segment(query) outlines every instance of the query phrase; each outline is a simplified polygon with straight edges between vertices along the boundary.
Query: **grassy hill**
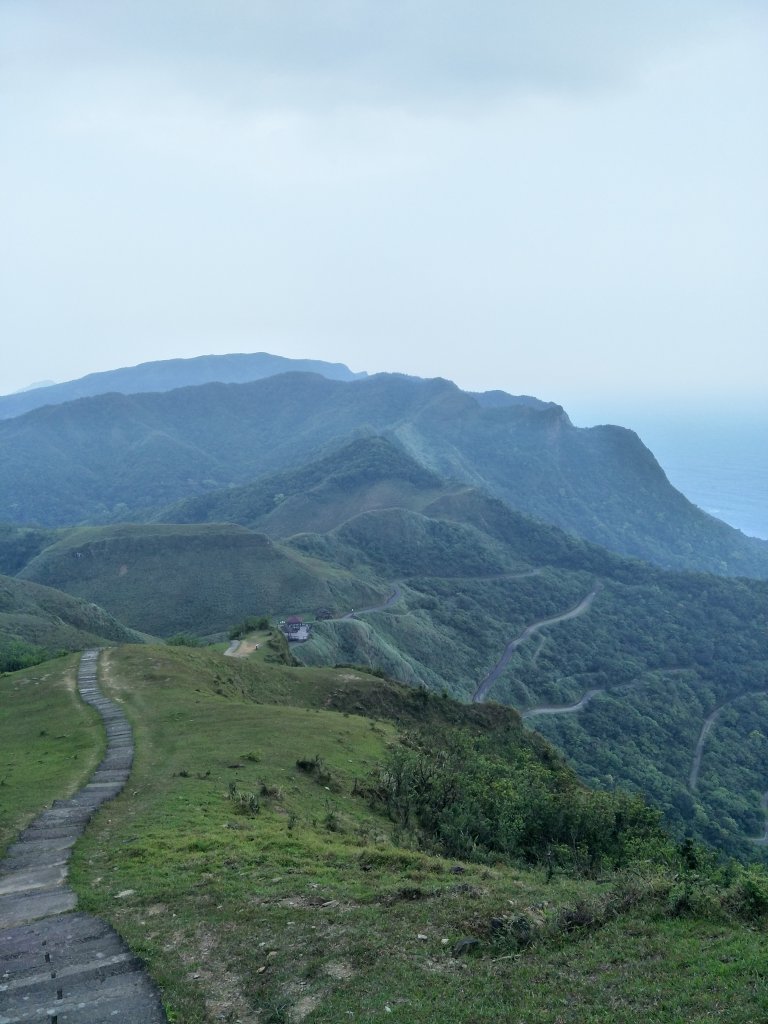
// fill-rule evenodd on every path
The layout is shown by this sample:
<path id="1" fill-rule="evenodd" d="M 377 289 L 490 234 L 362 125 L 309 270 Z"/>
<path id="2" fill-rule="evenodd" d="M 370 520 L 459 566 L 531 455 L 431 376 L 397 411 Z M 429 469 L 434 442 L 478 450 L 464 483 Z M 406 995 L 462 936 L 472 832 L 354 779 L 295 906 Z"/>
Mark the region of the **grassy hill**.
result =
<path id="1" fill-rule="evenodd" d="M 106 916 L 142 956 L 161 988 L 171 1019 L 193 1024 L 230 1020 L 331 1022 L 388 1018 L 431 1024 L 524 1020 L 533 1024 L 715 1020 L 735 1024 L 759 1021 L 768 1009 L 761 973 L 768 881 L 755 869 L 716 868 L 695 847 L 670 845 L 642 805 L 619 794 L 593 794 L 582 787 L 546 743 L 526 733 L 514 712 L 495 707 L 466 707 L 350 670 L 301 669 L 228 659 L 209 651 L 132 647 L 101 656 L 105 690 L 123 701 L 136 731 L 137 755 L 131 785 L 95 819 L 76 848 L 71 878 L 83 908 Z M 26 711 L 37 726 L 46 706 L 30 704 L 31 695 L 62 695 L 60 678 L 40 668 L 0 680 L 0 739 L 4 760 L 48 759 L 52 741 L 39 730 L 23 738 L 5 726 Z M 45 776 L 34 796 L 15 777 L 9 790 L 18 819 L 80 776 L 72 755 Z M 60 700 L 60 753 L 83 753 L 82 708 Z"/>
<path id="2" fill-rule="evenodd" d="M 55 653 L 80 650 L 85 647 L 108 642 L 126 643 L 139 642 L 143 639 L 136 631 L 125 626 L 102 608 L 87 600 L 78 599 L 53 588 L 0 575 L 0 671 L 8 671 L 41 661 Z"/>
<path id="3" fill-rule="evenodd" d="M 320 607 L 347 609 L 377 602 L 382 592 L 340 568 L 324 564 L 301 553 L 275 544 L 268 537 L 237 526 L 219 524 L 209 526 L 125 525 L 109 527 L 82 527 L 66 532 L 25 566 L 20 575 L 101 604 L 132 627 L 162 637 L 184 632 L 205 636 L 224 632 L 254 611 L 272 616 L 310 612 Z"/>
<path id="4" fill-rule="evenodd" d="M 234 487 L 178 502 L 154 517 L 157 521 L 181 523 L 225 522 L 242 524 L 273 537 L 285 537 L 304 532 L 326 532 L 364 511 L 394 507 L 419 510 L 453 489 L 435 474 L 427 470 L 399 447 L 381 436 L 357 439 L 298 468 L 268 475 L 241 487 Z"/>
<path id="5" fill-rule="evenodd" d="M 668 567 L 768 577 L 768 543 L 745 536 L 696 508 L 671 486 L 653 456 L 634 433 L 619 427 L 575 428 L 559 406 L 525 402 L 486 402 L 445 381 L 386 375 L 344 382 L 309 374 L 284 374 L 247 384 L 210 384 L 158 394 L 104 395 L 37 410 L 0 423 L 0 462 L 6 487 L 0 499 L 0 517 L 19 523 L 37 522 L 55 526 L 88 520 L 104 522 L 146 517 L 179 500 L 236 485 L 302 465 L 362 435 L 386 434 L 432 473 L 486 489 L 517 509 L 623 554 L 640 557 Z"/>
<path id="6" fill-rule="evenodd" d="M 279 543 L 244 527 L 218 524 L 93 527 L 66 531 L 27 565 L 21 574 L 96 602 L 133 627 L 167 637 L 180 632 L 219 636 L 248 616 L 301 614 L 311 619 L 319 608 L 329 609 L 335 618 L 315 624 L 310 641 L 294 647 L 295 655 L 310 665 L 361 664 L 416 686 L 469 701 L 492 672 L 487 696 L 528 714 L 527 723 L 551 737 L 585 779 L 607 790 L 618 782 L 652 798 L 679 835 L 687 831 L 743 857 L 763 856 L 765 849 L 754 842 L 764 830 L 765 752 L 760 716 L 768 666 L 768 583 L 662 571 L 618 556 L 520 514 L 473 488 L 437 484 L 392 445 L 378 439 L 358 441 L 351 451 L 276 480 L 290 486 L 282 504 L 293 505 L 287 520 L 332 522 L 371 497 L 380 479 L 395 491 L 403 488 L 421 512 L 395 507 L 364 511 L 325 533 L 303 533 Z M 580 606 L 589 597 L 589 608 L 578 617 L 547 626 L 506 651 L 527 628 Z M 242 508 L 275 508 L 273 479 Z M 326 472 L 333 461 L 348 468 L 347 484 Z M 383 474 L 366 479 L 366 466 L 378 465 Z"/>

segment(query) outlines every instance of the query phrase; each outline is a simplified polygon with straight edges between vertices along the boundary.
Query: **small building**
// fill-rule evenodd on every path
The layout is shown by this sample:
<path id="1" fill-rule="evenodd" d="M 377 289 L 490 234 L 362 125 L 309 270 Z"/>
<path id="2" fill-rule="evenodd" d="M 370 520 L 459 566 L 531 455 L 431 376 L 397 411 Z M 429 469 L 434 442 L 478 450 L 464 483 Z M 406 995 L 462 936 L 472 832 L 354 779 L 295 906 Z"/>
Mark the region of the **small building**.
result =
<path id="1" fill-rule="evenodd" d="M 292 616 L 280 624 L 280 628 L 286 638 L 290 642 L 303 642 L 309 639 L 311 631 L 311 625 L 305 622 L 298 616 Z"/>

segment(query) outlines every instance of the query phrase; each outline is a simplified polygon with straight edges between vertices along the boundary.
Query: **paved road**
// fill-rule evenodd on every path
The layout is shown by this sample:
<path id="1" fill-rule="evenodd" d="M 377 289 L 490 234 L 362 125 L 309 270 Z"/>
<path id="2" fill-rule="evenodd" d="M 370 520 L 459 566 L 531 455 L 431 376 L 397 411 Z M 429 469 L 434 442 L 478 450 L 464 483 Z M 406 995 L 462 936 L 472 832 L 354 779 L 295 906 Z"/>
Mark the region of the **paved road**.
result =
<path id="1" fill-rule="evenodd" d="M 768 846 L 768 791 L 763 796 L 761 803 L 762 808 L 766 815 L 766 819 L 765 830 L 763 835 L 752 839 L 752 841 L 755 845 L 764 846 Z"/>
<path id="2" fill-rule="evenodd" d="M 574 704 L 565 706 L 543 706 L 530 709 L 522 713 L 521 717 L 525 719 L 537 716 L 574 713 L 579 711 L 584 707 L 596 696 L 601 693 L 605 692 L 605 688 L 596 688 L 588 690 L 578 702 Z"/>
<path id="3" fill-rule="evenodd" d="M 521 634 L 507 645 L 501 658 L 490 672 L 478 685 L 472 697 L 472 703 L 480 703 L 484 701 L 493 685 L 499 677 L 518 647 L 526 640 L 540 630 L 555 624 L 578 617 L 588 611 L 602 585 L 599 584 L 575 606 L 567 611 L 547 619 L 540 620 L 527 626 Z"/>
<path id="4" fill-rule="evenodd" d="M 725 705 L 721 705 L 714 710 L 704 721 L 696 746 L 689 778 L 689 789 L 693 792 L 697 790 L 703 754 L 704 747 L 707 737 L 720 713 Z"/>
<path id="5" fill-rule="evenodd" d="M 698 783 L 706 740 L 720 712 L 726 707 L 749 697 L 768 696 L 768 690 L 759 692 L 742 694 L 732 700 L 717 707 L 704 721 L 697 743 L 689 779 L 689 789 L 694 793 L 698 788 Z M 757 837 L 745 837 L 750 841 L 759 846 L 768 846 L 768 791 L 763 796 L 761 803 L 762 808 L 766 815 L 766 821 L 764 833 Z"/>
<path id="6" fill-rule="evenodd" d="M 361 614 L 376 612 L 384 610 L 394 604 L 400 597 L 402 592 L 399 586 L 395 586 L 394 591 L 384 603 L 378 606 L 350 611 L 341 617 L 342 621 L 354 618 Z"/>
<path id="7" fill-rule="evenodd" d="M 167 1024 L 158 993 L 135 956 L 106 922 L 90 915 L 75 912 L 77 898 L 66 882 L 71 848 L 97 809 L 120 792 L 130 776 L 134 749 L 130 727 L 119 705 L 103 696 L 97 686 L 98 650 L 87 651 L 82 654 L 77 684 L 82 699 L 98 711 L 107 727 L 107 753 L 87 784 L 70 799 L 56 801 L 27 827 L 0 863 L 0 1024 L 107 1024 Z"/>

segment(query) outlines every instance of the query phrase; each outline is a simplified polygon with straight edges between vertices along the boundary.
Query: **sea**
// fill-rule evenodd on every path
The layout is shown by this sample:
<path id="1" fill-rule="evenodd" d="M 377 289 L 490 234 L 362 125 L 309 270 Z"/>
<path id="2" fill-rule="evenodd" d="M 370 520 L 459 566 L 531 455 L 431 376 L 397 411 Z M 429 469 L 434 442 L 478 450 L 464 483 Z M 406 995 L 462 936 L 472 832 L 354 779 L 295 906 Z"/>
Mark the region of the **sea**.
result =
<path id="1" fill-rule="evenodd" d="M 617 422 L 636 431 L 645 445 L 651 450 L 672 484 L 700 508 L 751 536 L 768 540 L 768 410 L 748 413 L 708 408 L 684 413 L 629 409 L 619 418 L 597 420 L 592 415 L 590 424 L 576 421 L 580 425 L 591 425 L 598 422 Z"/>

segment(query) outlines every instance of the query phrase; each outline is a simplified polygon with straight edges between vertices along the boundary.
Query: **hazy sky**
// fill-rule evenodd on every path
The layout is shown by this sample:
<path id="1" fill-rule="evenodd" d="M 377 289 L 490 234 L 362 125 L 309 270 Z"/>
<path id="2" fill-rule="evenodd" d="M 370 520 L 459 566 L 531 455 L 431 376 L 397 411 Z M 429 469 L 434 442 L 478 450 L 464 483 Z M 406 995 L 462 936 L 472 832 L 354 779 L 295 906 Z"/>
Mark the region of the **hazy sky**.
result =
<path id="1" fill-rule="evenodd" d="M 263 351 L 347 362 L 352 368 L 449 377 L 468 389 L 502 388 L 560 402 L 570 410 L 601 409 L 615 421 L 623 405 L 724 397 L 727 403 L 765 404 L 768 393 L 768 188 L 768 5 L 765 0 L 474 0 L 0 0 L 0 392 L 152 359 L 232 351 Z"/>

